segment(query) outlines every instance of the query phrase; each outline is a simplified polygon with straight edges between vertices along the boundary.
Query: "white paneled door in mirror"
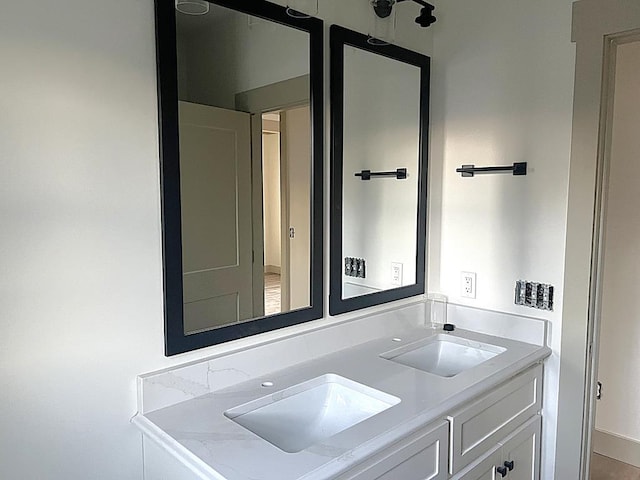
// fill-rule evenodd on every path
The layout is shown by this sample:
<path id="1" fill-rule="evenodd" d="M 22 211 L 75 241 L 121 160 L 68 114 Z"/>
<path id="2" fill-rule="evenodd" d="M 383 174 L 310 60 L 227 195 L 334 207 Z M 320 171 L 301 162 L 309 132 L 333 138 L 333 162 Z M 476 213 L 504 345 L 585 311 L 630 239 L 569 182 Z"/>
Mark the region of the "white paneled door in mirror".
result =
<path id="1" fill-rule="evenodd" d="M 262 0 L 209 0 L 209 8 L 198 15 L 188 15 L 176 10 L 170 0 L 156 0 L 156 8 L 161 126 L 166 352 L 173 354 L 322 317 L 322 22 L 314 18 L 296 18 L 286 14 L 287 8 Z"/>

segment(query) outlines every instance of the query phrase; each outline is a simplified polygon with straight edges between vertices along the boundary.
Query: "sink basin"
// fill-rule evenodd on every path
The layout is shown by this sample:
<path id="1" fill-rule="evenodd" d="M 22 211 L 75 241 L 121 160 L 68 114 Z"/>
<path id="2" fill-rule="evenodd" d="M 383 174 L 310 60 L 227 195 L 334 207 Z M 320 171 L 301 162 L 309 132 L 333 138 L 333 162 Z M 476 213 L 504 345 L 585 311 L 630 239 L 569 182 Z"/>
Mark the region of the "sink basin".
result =
<path id="1" fill-rule="evenodd" d="M 381 357 L 407 366 L 443 377 L 452 377 L 464 371 L 474 367 L 488 360 L 505 351 L 505 348 L 472 341 L 463 338 L 440 334 L 423 341 L 384 353 Z"/>
<path id="2" fill-rule="evenodd" d="M 226 411 L 225 416 L 284 451 L 290 453 L 295 453 L 351 427 L 399 403 L 401 399 L 334 374 L 327 374 L 299 384 Z"/>

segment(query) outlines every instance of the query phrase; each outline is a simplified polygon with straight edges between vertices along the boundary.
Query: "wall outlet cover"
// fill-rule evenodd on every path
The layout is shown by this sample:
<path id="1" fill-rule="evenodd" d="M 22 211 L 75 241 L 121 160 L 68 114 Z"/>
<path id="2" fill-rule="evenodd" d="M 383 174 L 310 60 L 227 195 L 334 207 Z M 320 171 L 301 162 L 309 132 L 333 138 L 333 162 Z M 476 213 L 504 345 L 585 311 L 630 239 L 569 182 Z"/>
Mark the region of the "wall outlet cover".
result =
<path id="1" fill-rule="evenodd" d="M 476 297 L 476 272 L 461 272 L 461 297 L 475 299 Z"/>
<path id="2" fill-rule="evenodd" d="M 391 267 L 391 284 L 397 286 L 402 286 L 403 270 L 403 264 L 401 263 L 392 262 Z"/>

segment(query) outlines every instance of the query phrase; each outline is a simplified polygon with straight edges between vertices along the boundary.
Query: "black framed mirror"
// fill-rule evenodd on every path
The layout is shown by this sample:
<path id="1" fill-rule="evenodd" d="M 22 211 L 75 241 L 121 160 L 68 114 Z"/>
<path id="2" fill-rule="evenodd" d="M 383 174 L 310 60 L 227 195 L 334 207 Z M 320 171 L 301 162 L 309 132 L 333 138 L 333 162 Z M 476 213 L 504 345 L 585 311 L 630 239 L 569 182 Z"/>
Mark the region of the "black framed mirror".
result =
<path id="1" fill-rule="evenodd" d="M 165 352 L 168 356 L 309 321 L 323 317 L 323 192 L 323 23 L 320 19 L 288 16 L 285 8 L 263 0 L 215 0 L 186 3 L 181 13 L 175 0 L 155 0 L 158 79 L 165 318 Z"/>
<path id="2" fill-rule="evenodd" d="M 331 29 L 331 154 L 330 313 L 334 315 L 421 294 L 425 291 L 425 270 L 430 57 L 393 45 L 371 45 L 365 35 L 334 25 Z"/>

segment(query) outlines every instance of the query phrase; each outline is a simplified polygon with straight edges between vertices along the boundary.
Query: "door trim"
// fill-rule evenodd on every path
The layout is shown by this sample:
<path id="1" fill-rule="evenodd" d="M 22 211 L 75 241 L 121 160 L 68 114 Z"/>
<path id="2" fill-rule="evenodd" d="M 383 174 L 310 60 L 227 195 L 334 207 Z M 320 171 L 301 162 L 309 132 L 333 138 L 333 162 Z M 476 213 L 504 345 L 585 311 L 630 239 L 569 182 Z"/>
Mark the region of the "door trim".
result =
<path id="1" fill-rule="evenodd" d="M 599 143 L 596 175 L 593 244 L 591 264 L 591 280 L 587 337 L 587 367 L 585 383 L 584 425 L 582 434 L 581 471 L 581 478 L 588 479 L 590 474 L 590 460 L 593 449 L 593 437 L 595 426 L 596 404 L 596 386 L 598 379 L 598 371 L 602 315 L 603 268 L 604 264 L 606 215 L 610 177 L 613 119 L 615 96 L 616 60 L 618 46 L 640 40 L 640 29 L 635 31 L 606 35 L 604 42 L 603 67 L 603 84 L 602 88 Z"/>
<path id="2" fill-rule="evenodd" d="M 289 159 L 287 143 L 287 116 L 286 111 L 282 111 L 280 115 L 281 120 L 280 147 L 280 183 L 281 205 L 281 309 L 290 310 L 290 267 L 289 228 L 291 224 L 290 219 L 290 210 L 289 206 L 290 202 L 289 189 Z"/>
<path id="3" fill-rule="evenodd" d="M 593 346 L 596 338 L 595 315 L 599 307 L 597 274 L 600 251 L 601 194 L 605 149 L 608 91 L 607 43 L 622 35 L 634 34 L 640 26 L 640 4 L 635 0 L 581 0 L 574 3 L 573 14 L 572 38 L 576 45 L 576 80 L 574 90 L 574 105 L 568 202 L 563 299 L 563 311 L 558 399 L 558 414 L 554 478 L 587 478 L 589 471 L 592 413 Z M 578 410 L 575 405 L 584 405 Z"/>

